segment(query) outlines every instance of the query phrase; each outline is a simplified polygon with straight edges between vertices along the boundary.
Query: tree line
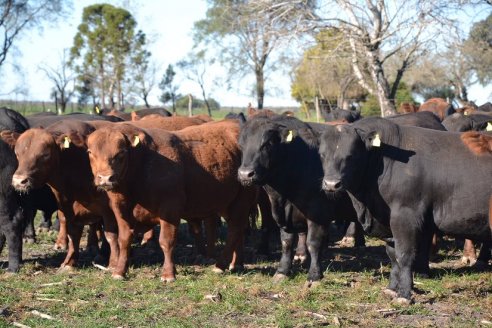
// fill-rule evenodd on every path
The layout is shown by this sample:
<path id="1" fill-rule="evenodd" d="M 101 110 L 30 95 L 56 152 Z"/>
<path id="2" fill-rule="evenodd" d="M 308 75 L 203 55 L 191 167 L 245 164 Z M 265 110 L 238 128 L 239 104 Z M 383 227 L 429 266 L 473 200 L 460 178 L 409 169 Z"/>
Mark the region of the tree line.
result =
<path id="1" fill-rule="evenodd" d="M 193 98 L 193 105 L 206 107 L 209 113 L 220 105 L 211 95 L 208 74 L 211 66 L 217 63 L 227 69 L 227 79 L 222 83 L 229 88 L 247 76 L 255 76 L 250 91 L 256 96 L 258 108 L 263 108 L 269 89 L 269 78 L 273 72 L 282 71 L 292 77 L 291 95 L 307 109 L 312 106 L 314 99 L 322 99 L 325 104 L 344 108 L 363 103 L 367 110 L 384 115 L 394 114 L 399 103 L 413 101 L 415 93 L 425 99 L 437 96 L 456 100 L 463 104 L 469 103 L 468 90 L 473 84 L 489 85 L 492 74 L 492 15 L 466 26 L 462 25 L 462 16 L 492 8 L 490 2 L 481 0 L 415 0 L 405 1 L 371 0 L 286 0 L 281 1 L 245 0 L 207 0 L 208 8 L 204 19 L 195 22 L 193 29 L 194 47 L 184 59 L 167 67 L 162 77 L 158 76 L 160 69 L 149 50 L 149 40 L 129 11 L 109 4 L 95 4 L 85 8 L 72 45 L 62 53 L 57 67 L 40 64 L 40 68 L 54 86 L 52 95 L 62 112 L 75 97 L 80 105 L 90 104 L 121 110 L 128 104 L 140 101 L 149 107 L 149 95 L 156 87 L 161 90 L 160 101 L 171 106 L 175 110 L 189 101 L 191 95 L 179 93 L 180 87 L 176 79 L 177 72 L 200 87 L 201 95 Z M 0 27 L 4 32 L 0 61 L 2 65 L 19 32 L 65 16 L 72 4 L 68 1 L 32 0 L 28 1 L 8 0 L 0 3 Z"/>

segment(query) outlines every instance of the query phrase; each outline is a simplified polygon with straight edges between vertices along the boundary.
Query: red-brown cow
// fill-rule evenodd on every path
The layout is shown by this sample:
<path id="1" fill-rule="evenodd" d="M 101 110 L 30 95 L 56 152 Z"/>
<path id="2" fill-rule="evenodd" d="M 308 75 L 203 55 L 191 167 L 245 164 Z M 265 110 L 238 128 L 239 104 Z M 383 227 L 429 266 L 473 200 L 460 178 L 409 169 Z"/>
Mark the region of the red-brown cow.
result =
<path id="1" fill-rule="evenodd" d="M 129 124 L 114 126 L 97 130 L 88 137 L 87 144 L 92 169 L 97 187 L 106 189 L 118 223 L 120 252 L 117 268 L 113 271 L 113 277 L 121 278 L 126 274 L 131 236 L 139 218 L 133 215 L 132 209 L 137 205 L 159 217 L 160 229 L 159 242 L 165 256 L 161 280 L 172 282 L 175 278 L 175 270 L 172 256 L 180 218 L 184 217 L 188 219 L 201 218 L 218 213 L 228 222 L 228 234 L 222 260 L 217 263 L 217 268 L 224 270 L 229 262 L 232 267 L 242 264 L 243 258 L 242 252 L 244 231 L 248 224 L 248 214 L 255 204 L 256 189 L 242 187 L 237 180 L 236 172 L 240 164 L 241 155 L 237 142 L 239 124 L 235 121 L 224 120 L 191 127 L 173 133 L 155 129 L 141 129 Z"/>
<path id="2" fill-rule="evenodd" d="M 85 138 L 95 129 L 89 124 L 84 122 L 71 120 L 57 122 L 46 129 L 33 128 L 20 135 L 15 146 L 15 152 L 19 161 L 19 165 L 12 179 L 12 183 L 15 189 L 22 192 L 47 184 L 51 187 L 57 201 L 59 208 L 66 220 L 66 228 L 69 239 L 68 251 L 65 260 L 60 267 L 68 269 L 75 265 L 79 254 L 79 244 L 84 225 L 99 222 L 104 219 L 105 234 L 111 249 L 109 267 L 115 267 L 118 257 L 117 230 L 114 215 L 108 204 L 108 199 L 105 193 L 97 190 L 92 183 L 93 179 L 85 146 Z"/>
<path id="3" fill-rule="evenodd" d="M 454 113 L 455 111 L 454 107 L 450 104 L 444 99 L 440 98 L 431 98 L 423 103 L 420 107 L 418 111 L 429 111 L 433 113 L 440 118 L 441 122 L 446 116 L 448 116 Z"/>
<path id="4" fill-rule="evenodd" d="M 397 112 L 400 113 L 413 113 L 418 111 L 419 109 L 420 108 L 416 105 L 412 103 L 401 103 L 401 105 L 399 107 Z"/>

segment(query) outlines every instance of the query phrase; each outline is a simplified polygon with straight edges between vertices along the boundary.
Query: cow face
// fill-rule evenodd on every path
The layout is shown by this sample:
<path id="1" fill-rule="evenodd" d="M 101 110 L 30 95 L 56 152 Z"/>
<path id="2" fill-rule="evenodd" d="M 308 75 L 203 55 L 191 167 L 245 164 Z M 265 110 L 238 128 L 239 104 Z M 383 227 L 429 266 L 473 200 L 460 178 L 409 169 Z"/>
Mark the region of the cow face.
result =
<path id="1" fill-rule="evenodd" d="M 261 118 L 257 120 L 254 119 L 247 122 L 242 126 L 239 138 L 239 145 L 242 150 L 242 161 L 238 171 L 238 178 L 243 185 L 249 185 L 253 184 L 262 185 L 267 183 L 269 176 L 281 159 L 282 153 L 282 148 L 285 143 L 292 142 L 295 132 L 279 125 L 267 121 L 267 119 Z"/>
<path id="2" fill-rule="evenodd" d="M 19 136 L 14 149 L 18 162 L 18 167 L 13 176 L 12 181 L 13 187 L 18 191 L 23 192 L 27 192 L 33 188 L 39 188 L 46 184 L 54 167 L 58 165 L 60 149 L 52 135 L 41 129 L 30 129 Z"/>
<path id="3" fill-rule="evenodd" d="M 129 153 L 133 147 L 139 147 L 140 136 L 135 135 L 131 141 L 125 134 L 118 131 L 113 131 L 110 129 L 97 130 L 88 137 L 87 142 L 89 158 L 91 167 L 94 177 L 94 182 L 97 187 L 106 190 L 112 190 L 119 186 L 125 177 L 127 171 L 129 159 Z"/>
<path id="4" fill-rule="evenodd" d="M 322 135 L 320 145 L 320 156 L 323 164 L 324 176 L 322 184 L 322 189 L 329 192 L 334 192 L 342 190 L 354 191 L 358 189 L 363 177 L 368 160 L 369 150 L 380 145 L 379 135 L 375 132 L 367 133 L 356 129 L 350 126 L 340 126 L 329 127 Z"/>

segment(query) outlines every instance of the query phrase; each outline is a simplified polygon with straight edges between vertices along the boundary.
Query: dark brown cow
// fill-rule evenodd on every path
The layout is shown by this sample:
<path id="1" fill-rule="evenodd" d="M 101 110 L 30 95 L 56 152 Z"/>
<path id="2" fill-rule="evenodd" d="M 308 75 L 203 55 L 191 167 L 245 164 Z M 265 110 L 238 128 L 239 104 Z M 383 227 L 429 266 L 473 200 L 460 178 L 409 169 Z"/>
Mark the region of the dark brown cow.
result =
<path id="1" fill-rule="evenodd" d="M 446 116 L 453 114 L 455 112 L 454 107 L 450 104 L 444 99 L 440 98 L 432 98 L 426 101 L 420 106 L 419 111 L 429 111 L 433 113 L 440 118 L 441 122 Z"/>
<path id="2" fill-rule="evenodd" d="M 412 103 L 402 103 L 398 109 L 398 113 L 403 113 L 401 114 L 408 113 L 413 113 L 418 111 L 420 107 Z"/>
<path id="3" fill-rule="evenodd" d="M 473 131 L 469 131 L 471 132 L 466 132 L 461 135 L 461 138 L 466 146 L 475 154 L 479 156 L 492 153 L 492 135 L 488 134 L 485 134 Z M 492 195 L 489 202 L 489 224 L 492 231 Z"/>
<path id="4" fill-rule="evenodd" d="M 87 224 L 100 222 L 102 217 L 104 222 L 105 234 L 111 249 L 109 267 L 115 267 L 118 256 L 117 233 L 114 216 L 108 204 L 108 199 L 105 193 L 97 190 L 92 183 L 93 179 L 85 146 L 85 137 L 95 130 L 90 124 L 80 121 L 69 120 L 58 122 L 46 129 L 31 129 L 22 134 L 16 142 L 15 151 L 19 161 L 19 165 L 12 179 L 13 186 L 19 191 L 26 191 L 47 184 L 51 187 L 57 201 L 59 208 L 66 220 L 66 226 L 69 243 L 66 258 L 60 267 L 68 269 L 75 265 L 79 255 L 79 244 L 84 225 Z"/>
<path id="5" fill-rule="evenodd" d="M 240 164 L 241 153 L 237 143 L 239 124 L 235 121 L 224 120 L 191 127 L 173 133 L 155 129 L 144 130 L 128 124 L 98 129 L 90 135 L 87 142 L 95 186 L 106 189 L 118 223 L 120 252 L 117 268 L 113 271 L 113 277 L 121 278 L 127 273 L 128 255 L 131 238 L 138 219 L 132 212 L 134 206 L 139 206 L 159 217 L 160 231 L 159 242 L 165 256 L 161 280 L 170 281 L 175 280 L 175 269 L 172 257 L 180 218 L 199 219 L 217 213 L 224 217 L 228 224 L 228 234 L 222 260 L 217 263 L 217 269 L 224 270 L 230 262 L 230 268 L 242 264 L 243 258 L 242 254 L 244 231 L 248 224 L 248 214 L 256 202 L 256 189 L 242 187 L 237 180 L 237 170 Z M 148 219 L 139 223 L 154 223 Z"/>
<path id="6" fill-rule="evenodd" d="M 143 118 L 132 121 L 132 125 L 133 124 L 139 127 L 146 128 L 159 128 L 171 131 L 181 130 L 182 129 L 189 126 L 202 124 L 211 121 L 211 118 L 205 115 L 200 115 L 191 117 L 181 116 L 176 116 L 166 117 L 156 114 L 152 114 L 143 117 Z"/>

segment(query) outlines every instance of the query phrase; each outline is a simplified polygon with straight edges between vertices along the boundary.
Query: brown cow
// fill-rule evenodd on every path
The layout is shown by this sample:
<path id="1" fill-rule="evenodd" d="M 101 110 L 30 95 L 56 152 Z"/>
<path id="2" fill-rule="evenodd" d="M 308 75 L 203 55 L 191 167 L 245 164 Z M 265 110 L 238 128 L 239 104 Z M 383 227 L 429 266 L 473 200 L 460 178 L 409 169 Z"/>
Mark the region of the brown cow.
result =
<path id="1" fill-rule="evenodd" d="M 22 193 L 46 184 L 51 187 L 57 201 L 59 208 L 66 220 L 66 227 L 69 240 L 67 255 L 61 267 L 67 269 L 73 267 L 78 259 L 80 238 L 85 224 L 100 222 L 102 217 L 104 222 L 105 234 L 111 249 L 109 266 L 114 267 L 117 262 L 118 254 L 117 233 L 114 215 L 108 204 L 108 199 L 104 192 L 98 191 L 92 183 L 92 175 L 85 145 L 85 138 L 95 129 L 89 124 L 84 122 L 72 120 L 58 122 L 46 129 L 37 128 L 28 130 L 19 137 L 16 143 L 15 150 L 19 164 L 12 180 L 13 187 Z"/>
<path id="2" fill-rule="evenodd" d="M 432 98 L 426 101 L 420 106 L 419 111 L 429 111 L 433 113 L 440 118 L 441 122 L 446 116 L 453 114 L 455 111 L 454 107 L 445 100 L 441 98 Z"/>
<path id="3" fill-rule="evenodd" d="M 416 105 L 412 103 L 401 103 L 401 105 L 399 107 L 397 112 L 400 113 L 404 114 L 405 113 L 413 113 L 418 111 L 419 109 L 420 108 Z"/>
<path id="4" fill-rule="evenodd" d="M 175 278 L 175 269 L 172 257 L 180 218 L 185 217 L 189 219 L 202 218 L 217 213 L 224 217 L 228 224 L 228 234 L 222 260 L 217 263 L 217 268 L 223 271 L 230 262 L 230 268 L 242 264 L 244 231 L 248 224 L 248 214 L 255 204 L 256 189 L 241 186 L 237 179 L 237 170 L 240 164 L 241 153 L 237 143 L 239 124 L 235 121 L 226 120 L 190 127 L 173 133 L 155 129 L 144 130 L 128 124 L 99 129 L 89 136 L 87 143 L 95 185 L 106 190 L 118 223 L 120 252 L 117 268 L 113 271 L 113 277 L 121 278 L 126 274 L 131 236 L 138 219 L 131 212 L 136 205 L 160 217 L 160 231 L 159 242 L 165 256 L 161 280 L 172 282 Z"/>

